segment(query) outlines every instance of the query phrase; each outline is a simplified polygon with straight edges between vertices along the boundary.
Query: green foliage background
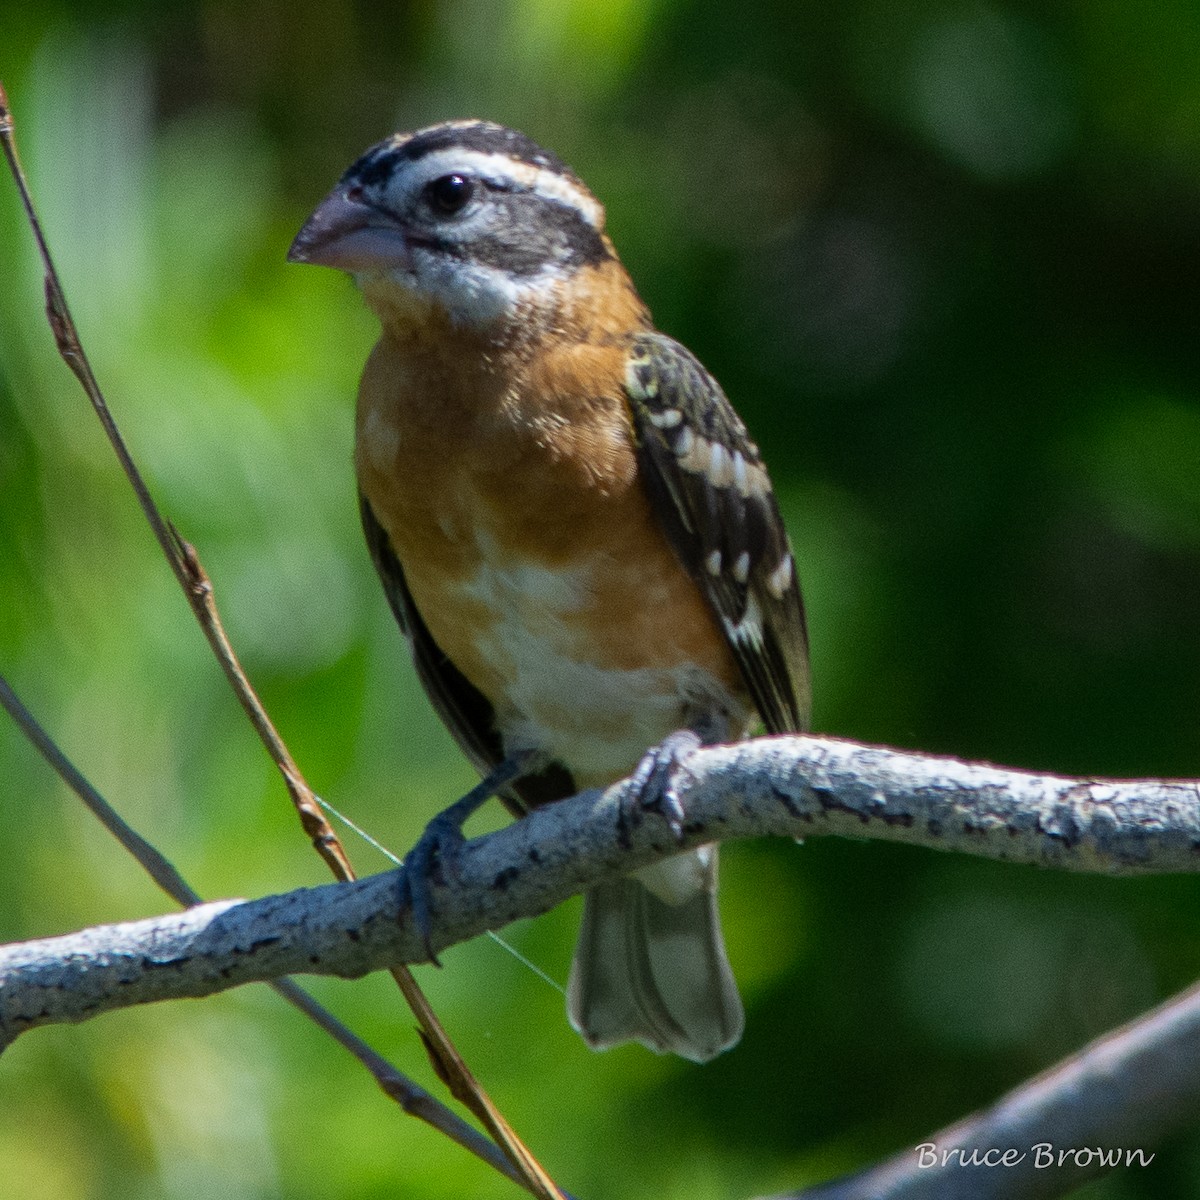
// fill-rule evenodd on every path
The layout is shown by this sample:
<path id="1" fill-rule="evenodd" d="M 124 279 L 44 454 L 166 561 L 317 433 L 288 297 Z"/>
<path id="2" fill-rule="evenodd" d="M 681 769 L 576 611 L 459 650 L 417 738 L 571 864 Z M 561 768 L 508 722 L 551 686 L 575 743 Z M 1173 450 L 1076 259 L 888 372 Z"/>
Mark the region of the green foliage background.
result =
<path id="1" fill-rule="evenodd" d="M 801 563 L 812 633 L 819 731 L 1065 773 L 1200 775 L 1200 13 L 1189 0 L 1043 5 L 1013 0 L 762 0 L 427 0 L 405 4 L 6 0 L 0 11 L 0 63 L 51 242 L 102 383 L 159 500 L 208 565 L 231 633 L 297 758 L 318 790 L 398 851 L 472 778 L 420 695 L 359 540 L 350 465 L 352 394 L 374 327 L 346 280 L 283 263 L 290 236 L 351 159 L 388 132 L 454 116 L 484 116 L 521 127 L 568 159 L 608 205 L 611 233 L 663 328 L 696 350 L 741 408 L 771 463 Z M 477 1072 L 561 1182 L 581 1197 L 745 1197 L 845 1172 L 908 1145 L 1200 975 L 1197 881 L 1080 878 L 873 843 L 734 846 L 723 863 L 727 934 L 750 1014 L 744 1044 L 703 1070 L 632 1048 L 592 1056 L 566 1027 L 559 993 L 485 938 L 421 975 Z M 11 187 L 0 189 L 0 667 L 98 787 L 209 896 L 252 895 L 323 881 L 278 783 L 224 685 L 42 320 L 39 278 Z M 262 989 L 28 1034 L 0 1059 L 0 1198 L 508 1197 L 515 1190 L 384 1102 L 359 1068 Z M 34 937 L 162 911 L 166 904 L 11 729 L 0 728 L 0 939 Z M 429 1071 L 393 988 L 373 979 L 313 986 L 353 1027 L 423 1080 Z M 1194 1128 L 1161 1149 L 1153 1165 L 1090 1186 L 1104 1200 L 1200 1195 L 1200 1138 Z M 553 978 L 564 980 L 579 910 L 573 904 L 508 936 Z"/>

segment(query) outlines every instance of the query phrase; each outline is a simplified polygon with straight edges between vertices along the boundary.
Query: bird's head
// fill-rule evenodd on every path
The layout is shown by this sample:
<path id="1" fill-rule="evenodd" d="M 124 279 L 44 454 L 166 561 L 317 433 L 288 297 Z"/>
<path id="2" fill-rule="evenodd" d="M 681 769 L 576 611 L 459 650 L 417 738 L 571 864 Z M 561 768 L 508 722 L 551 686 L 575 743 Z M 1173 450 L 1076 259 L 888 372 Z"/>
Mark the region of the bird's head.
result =
<path id="1" fill-rule="evenodd" d="M 565 164 L 522 134 L 497 124 L 460 120 L 396 135 L 370 148 L 348 170 L 299 231 L 288 253 L 289 261 L 327 266 L 350 272 L 380 315 L 441 309 L 454 325 L 482 331 L 519 320 L 547 306 L 548 298 L 586 270 L 616 262 L 604 229 L 604 208 Z"/>

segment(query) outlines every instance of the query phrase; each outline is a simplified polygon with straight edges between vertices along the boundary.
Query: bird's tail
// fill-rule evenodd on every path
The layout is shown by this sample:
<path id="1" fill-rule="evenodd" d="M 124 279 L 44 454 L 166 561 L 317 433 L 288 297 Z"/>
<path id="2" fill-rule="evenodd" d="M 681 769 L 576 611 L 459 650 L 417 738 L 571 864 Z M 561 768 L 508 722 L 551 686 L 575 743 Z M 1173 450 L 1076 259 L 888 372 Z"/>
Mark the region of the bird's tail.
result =
<path id="1" fill-rule="evenodd" d="M 724 948 L 717 906 L 717 847 L 709 845 L 676 857 L 617 882 L 601 885 L 586 894 L 582 928 L 571 971 L 567 997 L 569 1020 L 591 1046 L 598 1049 L 636 1040 L 656 1051 L 674 1053 L 696 1062 L 706 1061 L 739 1041 L 744 1025 L 743 1009 Z"/>

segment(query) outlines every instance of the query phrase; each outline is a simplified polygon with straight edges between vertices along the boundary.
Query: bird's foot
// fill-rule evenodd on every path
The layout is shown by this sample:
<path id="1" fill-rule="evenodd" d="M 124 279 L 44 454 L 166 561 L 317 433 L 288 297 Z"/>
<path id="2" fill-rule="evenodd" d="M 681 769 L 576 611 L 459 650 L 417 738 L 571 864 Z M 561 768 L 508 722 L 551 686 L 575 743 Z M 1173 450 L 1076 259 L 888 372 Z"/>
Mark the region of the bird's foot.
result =
<path id="1" fill-rule="evenodd" d="M 515 755 L 506 759 L 467 794 L 433 818 L 404 859 L 398 882 L 400 913 L 411 910 L 413 921 L 423 941 L 429 960 L 435 965 L 441 966 L 432 945 L 432 884 L 436 878 L 445 881 L 453 871 L 453 864 L 465 840 L 463 826 L 468 818 L 501 789 L 521 775 L 527 764 L 529 755 Z"/>
<path id="2" fill-rule="evenodd" d="M 621 806 L 620 819 L 622 831 L 629 831 L 645 812 L 654 812 L 663 818 L 676 842 L 682 840 L 685 814 L 673 781 L 677 770 L 686 769 L 684 761 L 703 744 L 700 735 L 689 729 L 680 729 L 646 752 L 631 776 L 632 790 Z"/>

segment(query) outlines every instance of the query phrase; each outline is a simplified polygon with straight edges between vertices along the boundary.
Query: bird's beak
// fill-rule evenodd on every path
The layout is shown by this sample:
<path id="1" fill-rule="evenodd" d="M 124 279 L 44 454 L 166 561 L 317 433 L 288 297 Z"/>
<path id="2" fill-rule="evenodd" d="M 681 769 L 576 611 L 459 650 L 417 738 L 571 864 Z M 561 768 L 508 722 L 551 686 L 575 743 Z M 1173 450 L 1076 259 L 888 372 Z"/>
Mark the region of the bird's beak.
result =
<path id="1" fill-rule="evenodd" d="M 302 227 L 292 243 L 287 256 L 289 262 L 325 266 L 351 272 L 369 271 L 409 265 L 409 248 L 400 224 L 393 216 L 363 201 L 353 189 L 340 185 L 320 203 Z"/>

